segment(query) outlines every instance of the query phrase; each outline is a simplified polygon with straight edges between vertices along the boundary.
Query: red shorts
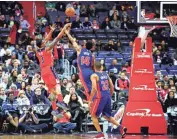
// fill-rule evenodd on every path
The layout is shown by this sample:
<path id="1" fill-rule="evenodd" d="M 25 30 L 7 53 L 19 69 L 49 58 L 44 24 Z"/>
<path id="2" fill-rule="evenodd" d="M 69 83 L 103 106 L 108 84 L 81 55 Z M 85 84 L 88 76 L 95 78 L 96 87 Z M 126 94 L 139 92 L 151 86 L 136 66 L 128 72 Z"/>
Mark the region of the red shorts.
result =
<path id="1" fill-rule="evenodd" d="M 56 81 L 57 77 L 55 72 L 53 68 L 54 67 L 44 67 L 46 68 L 42 68 L 41 72 L 41 76 L 49 91 L 52 91 L 50 90 L 55 89 L 57 82 Z"/>

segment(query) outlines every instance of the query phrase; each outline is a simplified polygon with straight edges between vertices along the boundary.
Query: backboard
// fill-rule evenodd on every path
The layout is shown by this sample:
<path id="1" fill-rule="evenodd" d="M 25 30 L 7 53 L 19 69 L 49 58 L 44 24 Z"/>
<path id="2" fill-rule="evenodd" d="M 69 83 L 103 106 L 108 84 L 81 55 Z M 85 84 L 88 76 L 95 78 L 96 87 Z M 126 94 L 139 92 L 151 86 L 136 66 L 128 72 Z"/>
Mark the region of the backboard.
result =
<path id="1" fill-rule="evenodd" d="M 157 25 L 164 24 L 168 24 L 168 19 L 167 21 L 166 17 L 172 15 L 177 15 L 177 1 L 145 1 L 138 1 L 136 2 L 137 8 L 137 23 L 140 24 L 153 24 Z"/>

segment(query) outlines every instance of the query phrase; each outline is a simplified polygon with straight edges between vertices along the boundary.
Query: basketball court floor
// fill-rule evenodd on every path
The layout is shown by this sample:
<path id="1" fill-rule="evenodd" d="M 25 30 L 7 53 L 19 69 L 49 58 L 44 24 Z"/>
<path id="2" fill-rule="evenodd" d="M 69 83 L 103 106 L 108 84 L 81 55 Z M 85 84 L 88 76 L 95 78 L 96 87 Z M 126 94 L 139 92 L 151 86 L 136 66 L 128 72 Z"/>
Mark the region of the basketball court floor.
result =
<path id="1" fill-rule="evenodd" d="M 93 139 L 95 135 L 91 134 L 78 134 L 72 135 L 74 134 L 70 135 L 54 135 L 50 134 L 52 135 L 23 135 L 9 136 L 9 135 L 7 136 L 3 135 L 5 136 L 0 136 L 0 139 Z M 177 139 L 177 136 L 173 136 L 159 135 L 151 135 L 147 136 L 135 135 L 128 135 L 124 138 L 127 139 Z M 105 139 L 121 139 L 121 136 L 119 135 L 112 135 L 110 134 L 105 136 Z"/>

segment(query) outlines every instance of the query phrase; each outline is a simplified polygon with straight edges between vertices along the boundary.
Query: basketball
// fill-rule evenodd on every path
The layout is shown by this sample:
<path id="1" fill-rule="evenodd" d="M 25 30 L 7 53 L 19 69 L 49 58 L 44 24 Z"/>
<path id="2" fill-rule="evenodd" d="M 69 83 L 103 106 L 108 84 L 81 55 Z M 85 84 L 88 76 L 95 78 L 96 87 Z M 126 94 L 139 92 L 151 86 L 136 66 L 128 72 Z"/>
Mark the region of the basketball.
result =
<path id="1" fill-rule="evenodd" d="M 75 9 L 73 7 L 70 7 L 66 8 L 65 12 L 66 16 L 71 17 L 75 16 Z"/>

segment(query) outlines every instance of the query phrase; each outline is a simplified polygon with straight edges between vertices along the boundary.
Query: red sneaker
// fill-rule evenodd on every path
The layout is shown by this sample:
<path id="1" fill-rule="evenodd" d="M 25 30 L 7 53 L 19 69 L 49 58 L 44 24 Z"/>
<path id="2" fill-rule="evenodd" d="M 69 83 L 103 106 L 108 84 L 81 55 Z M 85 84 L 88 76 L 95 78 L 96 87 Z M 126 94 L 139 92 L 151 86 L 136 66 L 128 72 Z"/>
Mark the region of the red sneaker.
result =
<path id="1" fill-rule="evenodd" d="M 104 137 L 105 139 L 104 134 L 99 134 L 92 139 L 104 139 Z"/>
<path id="2" fill-rule="evenodd" d="M 125 138 L 126 136 L 127 128 L 125 127 L 124 126 L 121 130 L 121 134 L 122 138 Z"/>

